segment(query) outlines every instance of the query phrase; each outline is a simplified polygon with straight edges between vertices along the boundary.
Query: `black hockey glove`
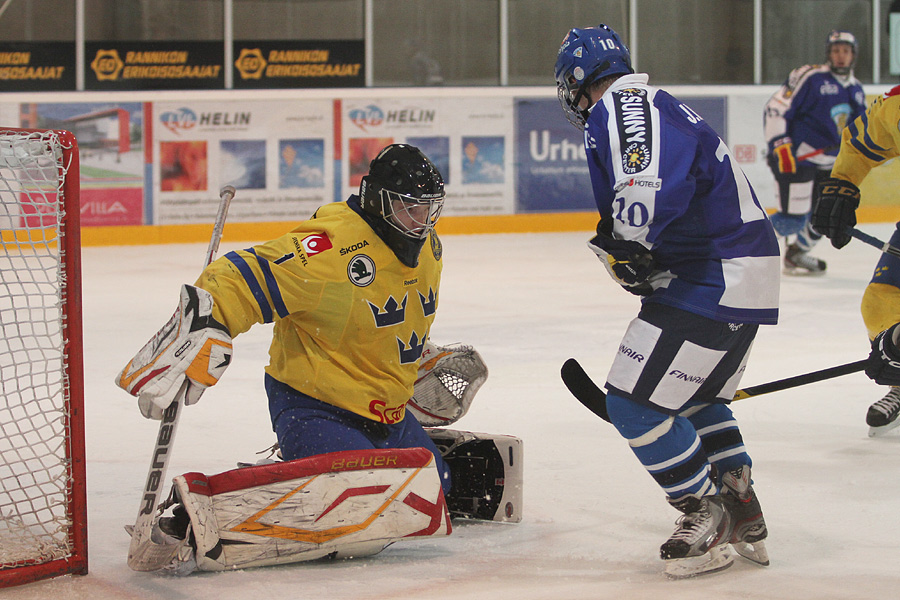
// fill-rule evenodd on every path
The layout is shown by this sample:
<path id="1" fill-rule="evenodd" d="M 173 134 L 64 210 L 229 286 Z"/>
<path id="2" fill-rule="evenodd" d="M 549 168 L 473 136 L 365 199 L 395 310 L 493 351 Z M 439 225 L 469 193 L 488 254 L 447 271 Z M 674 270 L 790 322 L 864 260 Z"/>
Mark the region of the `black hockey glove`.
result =
<path id="1" fill-rule="evenodd" d="M 639 242 L 628 240 L 619 240 L 614 238 L 612 232 L 612 218 L 603 218 L 597 225 L 597 235 L 588 242 L 589 247 L 601 260 L 614 280 L 629 292 L 643 296 L 650 295 L 654 290 L 647 280 L 656 271 L 656 263 L 650 251 Z"/>
<path id="2" fill-rule="evenodd" d="M 848 181 L 836 178 L 829 178 L 822 181 L 818 187 L 818 198 L 813 209 L 810 222 L 813 228 L 830 239 L 833 246 L 839 249 L 847 245 L 852 238 L 849 230 L 855 226 L 857 222 L 855 212 L 859 205 L 860 199 L 860 192 L 857 186 Z"/>
<path id="3" fill-rule="evenodd" d="M 900 324 L 896 324 L 876 336 L 872 343 L 872 350 L 867 360 L 865 371 L 866 375 L 881 385 L 900 386 L 900 349 L 897 345 L 900 334 Z"/>

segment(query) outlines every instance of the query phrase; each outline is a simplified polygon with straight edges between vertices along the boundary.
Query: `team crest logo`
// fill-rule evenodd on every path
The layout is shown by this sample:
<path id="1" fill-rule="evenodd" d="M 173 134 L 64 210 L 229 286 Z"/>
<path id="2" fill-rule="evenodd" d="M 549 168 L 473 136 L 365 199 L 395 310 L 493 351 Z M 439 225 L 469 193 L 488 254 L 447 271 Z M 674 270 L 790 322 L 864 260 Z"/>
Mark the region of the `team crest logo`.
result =
<path id="1" fill-rule="evenodd" d="M 360 254 L 352 258 L 348 265 L 348 276 L 352 284 L 361 287 L 366 287 L 374 281 L 376 268 L 373 260 L 366 255 Z"/>
<path id="2" fill-rule="evenodd" d="M 434 258 L 439 261 L 442 257 L 442 244 L 436 233 L 432 232 L 430 238 L 431 247 Z"/>
<path id="3" fill-rule="evenodd" d="M 626 174 L 633 174 L 642 171 L 650 165 L 650 152 L 646 145 L 641 143 L 633 143 L 627 147 L 622 157 L 623 161 L 623 169 Z"/>

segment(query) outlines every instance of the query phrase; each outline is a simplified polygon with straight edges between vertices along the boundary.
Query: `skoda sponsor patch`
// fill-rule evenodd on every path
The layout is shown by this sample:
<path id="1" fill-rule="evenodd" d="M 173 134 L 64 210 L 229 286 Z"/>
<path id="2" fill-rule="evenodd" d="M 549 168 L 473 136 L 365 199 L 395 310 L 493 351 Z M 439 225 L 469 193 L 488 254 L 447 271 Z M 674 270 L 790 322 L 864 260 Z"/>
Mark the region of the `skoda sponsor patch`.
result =
<path id="1" fill-rule="evenodd" d="M 623 171 L 631 176 L 644 170 L 650 165 L 653 147 L 649 101 L 645 89 L 627 88 L 614 92 L 613 100 L 620 145 L 622 152 L 621 158 Z"/>
<path id="2" fill-rule="evenodd" d="M 348 264 L 348 276 L 352 284 L 362 287 L 368 286 L 374 281 L 376 268 L 373 260 L 368 256 L 364 254 L 358 254 L 352 258 Z"/>

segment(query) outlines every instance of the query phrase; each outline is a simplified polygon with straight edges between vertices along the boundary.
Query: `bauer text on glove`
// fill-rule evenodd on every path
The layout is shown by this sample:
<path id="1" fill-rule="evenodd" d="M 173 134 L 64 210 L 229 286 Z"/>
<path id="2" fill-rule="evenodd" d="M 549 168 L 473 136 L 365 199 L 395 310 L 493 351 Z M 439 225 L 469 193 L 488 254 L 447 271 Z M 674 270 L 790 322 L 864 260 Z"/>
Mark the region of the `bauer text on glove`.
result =
<path id="1" fill-rule="evenodd" d="M 815 230 L 829 238 L 834 248 L 843 248 L 852 238 L 850 231 L 857 223 L 855 213 L 860 201 L 860 192 L 857 186 L 849 181 L 837 178 L 827 178 L 820 183 L 818 189 L 818 198 L 813 209 L 810 223 Z"/>
<path id="2" fill-rule="evenodd" d="M 139 398 L 139 406 L 144 417 L 158 419 L 162 417 L 162 412 L 176 397 L 180 389 L 184 387 L 185 405 L 197 402 L 205 389 L 217 382 L 231 361 L 232 351 L 232 339 L 226 327 L 212 317 L 213 299 L 207 290 L 183 284 L 178 308 L 165 326 L 138 352 L 117 377 L 116 383 L 131 394 Z"/>

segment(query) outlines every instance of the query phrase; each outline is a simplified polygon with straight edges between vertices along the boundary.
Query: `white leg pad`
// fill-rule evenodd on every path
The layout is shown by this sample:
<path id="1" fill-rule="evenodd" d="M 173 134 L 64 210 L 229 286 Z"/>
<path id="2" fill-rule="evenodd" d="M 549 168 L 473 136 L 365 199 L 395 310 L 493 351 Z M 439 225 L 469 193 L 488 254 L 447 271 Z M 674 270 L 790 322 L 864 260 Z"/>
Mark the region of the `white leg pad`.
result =
<path id="1" fill-rule="evenodd" d="M 174 484 L 190 519 L 196 542 L 197 570 L 213 571 L 299 562 L 330 556 L 335 557 L 365 556 L 375 554 L 393 542 L 409 537 L 450 535 L 450 521 L 433 455 L 424 448 L 336 452 L 297 460 L 234 470 L 211 476 L 200 473 L 188 473 L 175 478 Z"/>

